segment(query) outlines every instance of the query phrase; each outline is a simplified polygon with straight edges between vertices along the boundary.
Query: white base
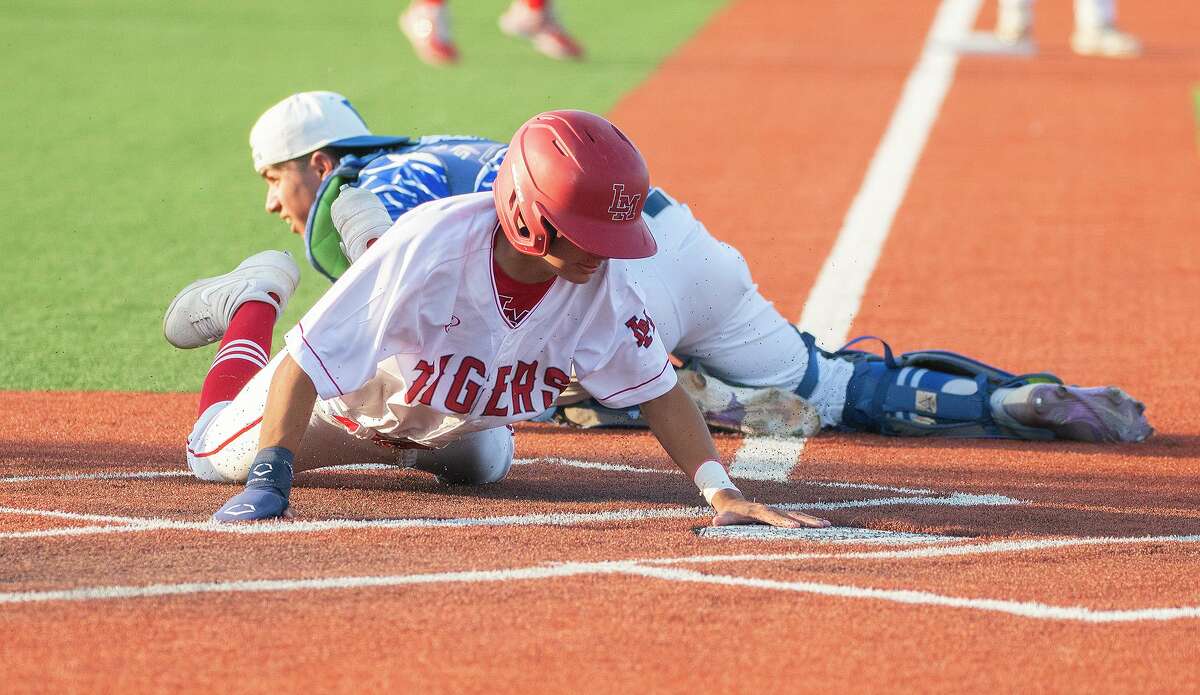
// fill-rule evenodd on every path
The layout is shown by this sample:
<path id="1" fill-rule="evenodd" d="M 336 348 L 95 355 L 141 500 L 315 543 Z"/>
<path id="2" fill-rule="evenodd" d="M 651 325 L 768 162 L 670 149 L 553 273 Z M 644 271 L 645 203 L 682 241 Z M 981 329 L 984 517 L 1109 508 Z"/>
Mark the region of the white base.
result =
<path id="1" fill-rule="evenodd" d="M 700 538 L 715 539 L 780 541 L 785 540 L 825 543 L 866 544 L 900 544 L 929 543 L 968 540 L 969 538 L 889 531 L 851 527 L 808 528 L 794 529 L 781 528 L 759 525 L 737 525 L 733 526 L 707 527 L 698 530 Z"/>

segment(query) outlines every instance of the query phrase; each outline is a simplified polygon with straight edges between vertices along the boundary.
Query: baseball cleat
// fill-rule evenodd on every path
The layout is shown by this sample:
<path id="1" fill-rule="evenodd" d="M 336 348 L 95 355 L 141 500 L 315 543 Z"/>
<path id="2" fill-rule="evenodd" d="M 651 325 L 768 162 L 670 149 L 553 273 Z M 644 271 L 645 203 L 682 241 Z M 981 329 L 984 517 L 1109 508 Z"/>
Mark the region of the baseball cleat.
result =
<path id="1" fill-rule="evenodd" d="M 230 273 L 193 282 L 177 294 L 168 307 L 163 322 L 163 330 L 166 340 L 175 347 L 186 349 L 196 348 L 221 340 L 237 308 L 246 301 L 261 301 L 273 305 L 280 315 L 299 284 L 299 270 L 295 262 L 287 252 L 266 251 L 247 258 Z"/>
<path id="2" fill-rule="evenodd" d="M 399 28 L 410 42 L 418 58 L 430 65 L 441 66 L 452 64 L 458 61 L 458 51 L 451 37 L 448 10 L 442 3 L 435 4 L 416 0 L 398 18 Z"/>
<path id="3" fill-rule="evenodd" d="M 1103 26 L 1095 29 L 1076 30 L 1071 37 L 1071 49 L 1079 55 L 1115 58 L 1131 58 L 1139 56 L 1141 52 L 1141 45 L 1138 39 L 1112 26 Z"/>
<path id="4" fill-rule="evenodd" d="M 1114 442 L 1142 442 L 1154 432 L 1144 415 L 1145 406 L 1117 387 L 1100 387 L 1086 388 L 1053 384 L 1035 384 L 1023 388 L 1028 389 L 1023 402 L 1005 403 L 1003 407 L 1006 413 L 1023 424 L 1051 430 L 1061 439 L 1099 443 Z"/>
<path id="5" fill-rule="evenodd" d="M 548 4 L 540 9 L 530 9 L 523 0 L 515 0 L 499 19 L 499 26 L 502 32 L 513 37 L 529 40 L 537 51 L 549 57 L 560 60 L 577 60 L 583 57 L 583 47 L 569 35 Z"/>
<path id="6" fill-rule="evenodd" d="M 821 425 L 819 414 L 813 406 L 793 392 L 778 388 L 751 388 L 731 386 L 712 377 L 691 369 L 677 370 L 678 383 L 696 404 L 708 425 L 721 429 L 730 430 L 753 436 L 808 437 L 819 432 Z"/>

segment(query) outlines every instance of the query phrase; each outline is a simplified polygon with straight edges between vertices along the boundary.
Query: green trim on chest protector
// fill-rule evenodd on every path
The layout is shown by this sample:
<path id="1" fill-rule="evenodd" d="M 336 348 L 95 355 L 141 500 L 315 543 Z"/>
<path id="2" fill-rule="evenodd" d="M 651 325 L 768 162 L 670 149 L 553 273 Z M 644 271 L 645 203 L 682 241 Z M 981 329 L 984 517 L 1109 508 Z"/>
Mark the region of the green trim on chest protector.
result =
<path id="1" fill-rule="evenodd" d="M 342 248 L 340 235 L 332 222 L 331 209 L 343 186 L 356 184 L 363 169 L 379 157 L 391 154 L 423 153 L 437 157 L 444 167 L 451 196 L 474 192 L 477 179 L 485 164 L 505 145 L 495 141 L 467 136 L 427 136 L 398 148 L 382 150 L 361 156 L 350 155 L 344 156 L 334 171 L 323 180 L 316 193 L 304 234 L 306 257 L 314 268 L 332 282 L 342 275 L 351 265 Z"/>

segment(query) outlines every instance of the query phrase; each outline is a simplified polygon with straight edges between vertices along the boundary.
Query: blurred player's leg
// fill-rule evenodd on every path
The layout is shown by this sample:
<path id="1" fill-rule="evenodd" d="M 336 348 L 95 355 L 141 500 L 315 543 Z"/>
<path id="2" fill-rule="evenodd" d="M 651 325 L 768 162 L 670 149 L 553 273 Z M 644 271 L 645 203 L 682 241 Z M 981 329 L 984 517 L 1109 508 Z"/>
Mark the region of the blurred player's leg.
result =
<path id="1" fill-rule="evenodd" d="M 515 0 L 499 19 L 499 26 L 505 34 L 515 37 L 530 40 L 534 48 L 548 57 L 561 60 L 569 60 L 580 59 L 583 55 L 582 46 L 569 35 L 557 17 L 549 0 Z"/>
<path id="2" fill-rule="evenodd" d="M 1033 0 L 998 0 L 997 24 L 995 30 L 996 37 L 1003 42 L 1011 44 L 1017 44 L 1031 39 L 1033 20 Z"/>
<path id="3" fill-rule="evenodd" d="M 1122 58 L 1128 58 L 1140 55 L 1141 49 L 1140 42 L 1134 37 L 1116 28 L 1116 10 L 1114 0 L 1075 0 L 1074 6 L 1075 16 L 1075 29 L 1071 39 L 1072 50 L 1081 55 Z"/>
<path id="4" fill-rule="evenodd" d="M 455 63 L 458 59 L 458 52 L 451 36 L 449 12 L 444 0 L 414 0 L 399 17 L 398 21 L 400 29 L 408 39 L 418 57 L 425 62 L 432 65 L 445 65 Z"/>

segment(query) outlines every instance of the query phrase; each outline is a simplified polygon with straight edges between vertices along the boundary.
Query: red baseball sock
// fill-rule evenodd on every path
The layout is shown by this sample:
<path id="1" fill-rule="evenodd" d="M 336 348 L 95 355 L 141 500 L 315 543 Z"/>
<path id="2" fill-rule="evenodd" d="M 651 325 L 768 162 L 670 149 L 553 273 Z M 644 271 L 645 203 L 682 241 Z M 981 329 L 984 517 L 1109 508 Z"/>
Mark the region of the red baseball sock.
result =
<path id="1" fill-rule="evenodd" d="M 266 365 L 269 359 L 272 341 L 272 334 L 277 318 L 275 307 L 268 303 L 259 301 L 248 301 L 237 308 L 203 383 L 197 415 L 203 414 L 214 403 L 232 400 L 251 378 Z"/>
<path id="2" fill-rule="evenodd" d="M 524 0 L 527 7 L 532 10 L 539 11 L 543 9 L 547 5 L 548 0 Z"/>

